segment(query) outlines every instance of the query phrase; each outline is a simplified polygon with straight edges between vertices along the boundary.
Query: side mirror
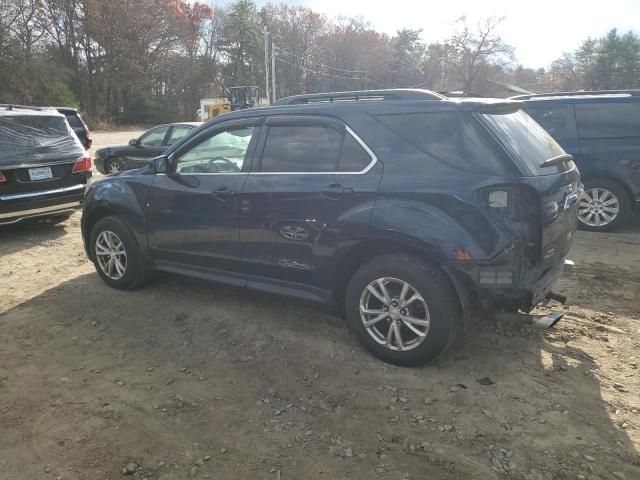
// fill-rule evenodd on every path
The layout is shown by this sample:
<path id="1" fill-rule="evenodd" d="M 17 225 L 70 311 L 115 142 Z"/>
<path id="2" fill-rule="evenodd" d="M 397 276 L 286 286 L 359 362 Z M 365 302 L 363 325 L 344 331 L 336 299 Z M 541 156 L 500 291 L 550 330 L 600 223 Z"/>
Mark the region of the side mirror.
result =
<path id="1" fill-rule="evenodd" d="M 138 139 L 132 139 L 129 141 L 129 145 L 134 147 L 139 145 L 140 143 Z"/>
<path id="2" fill-rule="evenodd" d="M 155 173 L 167 173 L 168 169 L 168 163 L 167 165 L 168 160 L 166 156 L 162 156 L 155 158 L 152 162 L 152 167 Z"/>

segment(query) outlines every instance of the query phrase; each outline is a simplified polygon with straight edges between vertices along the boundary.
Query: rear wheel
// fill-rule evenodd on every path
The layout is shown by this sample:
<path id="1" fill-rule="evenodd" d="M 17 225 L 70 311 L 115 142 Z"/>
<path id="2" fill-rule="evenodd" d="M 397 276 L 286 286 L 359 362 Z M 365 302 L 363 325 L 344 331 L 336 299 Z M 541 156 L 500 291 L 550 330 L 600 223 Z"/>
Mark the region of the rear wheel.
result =
<path id="1" fill-rule="evenodd" d="M 97 222 L 92 231 L 90 239 L 91 256 L 98 274 L 110 286 L 121 289 L 132 289 L 141 285 L 148 279 L 148 270 L 134 237 L 126 225 L 116 217 L 105 217 Z"/>
<path id="2" fill-rule="evenodd" d="M 360 267 L 350 280 L 347 290 L 345 304 L 348 324 L 364 346 L 375 356 L 389 363 L 407 366 L 423 364 L 434 359 L 443 352 L 453 339 L 460 321 L 459 302 L 449 280 L 439 268 L 409 256 L 400 254 L 377 257 Z"/>
<path id="3" fill-rule="evenodd" d="M 623 187 L 616 182 L 606 179 L 594 179 L 585 182 L 585 191 L 579 202 L 578 209 L 578 217 L 580 229 L 595 231 L 611 231 L 625 223 L 631 211 L 631 203 L 627 194 Z"/>
<path id="4" fill-rule="evenodd" d="M 124 170 L 124 166 L 123 162 L 117 159 L 110 159 L 106 162 L 105 169 L 105 170 L 107 174 L 112 174 L 120 172 Z"/>

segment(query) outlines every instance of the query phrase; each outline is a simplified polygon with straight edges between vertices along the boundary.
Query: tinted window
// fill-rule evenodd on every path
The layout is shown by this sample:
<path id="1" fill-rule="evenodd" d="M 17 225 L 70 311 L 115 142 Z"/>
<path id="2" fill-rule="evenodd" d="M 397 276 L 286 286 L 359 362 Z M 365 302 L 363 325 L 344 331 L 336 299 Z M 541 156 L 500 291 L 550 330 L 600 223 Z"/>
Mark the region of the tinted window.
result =
<path id="1" fill-rule="evenodd" d="M 536 105 L 535 107 L 526 106 L 525 111 L 550 134 L 557 140 L 564 140 L 573 138 L 576 133 L 572 134 L 570 125 L 569 124 L 571 108 L 567 105 L 549 106 Z"/>
<path id="2" fill-rule="evenodd" d="M 640 103 L 595 103 L 593 104 L 579 104 L 575 105 L 579 136 L 583 138 L 603 138 L 636 137 L 640 136 Z"/>
<path id="3" fill-rule="evenodd" d="M 483 114 L 482 116 L 494 127 L 501 138 L 519 158 L 533 175 L 541 175 L 557 173 L 561 171 L 565 171 L 573 165 L 567 164 L 557 164 L 542 168 L 542 163 L 546 160 L 566 153 L 549 134 L 535 121 L 528 115 L 521 111 L 508 114 Z"/>
<path id="4" fill-rule="evenodd" d="M 68 114 L 70 115 L 66 115 L 66 117 L 67 121 L 72 128 L 83 128 L 84 126 L 82 122 L 78 116 L 74 114 Z"/>
<path id="5" fill-rule="evenodd" d="M 166 145 L 172 145 L 189 134 L 193 128 L 184 126 L 174 126 L 169 139 Z"/>
<path id="6" fill-rule="evenodd" d="M 476 173 L 491 174 L 504 173 L 505 169 L 503 155 L 480 131 L 469 116 L 460 112 L 433 112 L 429 113 L 383 115 L 376 117 L 384 124 L 401 137 L 434 159 L 459 169 Z"/>
<path id="7" fill-rule="evenodd" d="M 364 149 L 352 135 L 347 133 L 344 137 L 338 170 L 344 172 L 359 172 L 363 170 L 371 163 L 372 159 L 370 155 Z"/>
<path id="8" fill-rule="evenodd" d="M 285 125 L 281 126 L 270 126 L 261 162 L 261 171 L 266 172 L 332 172 L 336 170 L 338 157 L 342 140 L 342 134 L 331 128 L 320 125 L 311 125 L 295 126 Z"/>
<path id="9" fill-rule="evenodd" d="M 140 144 L 147 146 L 157 146 L 161 145 L 168 130 L 169 126 L 160 126 L 152 129 L 145 133 L 140 139 Z"/>
<path id="10" fill-rule="evenodd" d="M 254 127 L 245 127 L 219 132 L 199 143 L 180 156 L 177 162 L 177 173 L 187 174 L 202 173 L 232 173 L 241 171 L 245 162 L 249 145 L 253 135 Z"/>

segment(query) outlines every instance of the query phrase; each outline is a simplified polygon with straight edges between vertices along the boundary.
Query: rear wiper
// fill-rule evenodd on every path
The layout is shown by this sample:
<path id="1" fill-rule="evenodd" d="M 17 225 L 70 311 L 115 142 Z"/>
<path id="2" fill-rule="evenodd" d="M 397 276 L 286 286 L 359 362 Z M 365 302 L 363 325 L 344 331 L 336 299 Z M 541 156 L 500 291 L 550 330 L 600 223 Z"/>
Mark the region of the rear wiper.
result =
<path id="1" fill-rule="evenodd" d="M 573 156 L 570 154 L 565 153 L 560 155 L 547 159 L 538 167 L 543 168 L 560 164 L 564 162 L 568 162 L 573 161 Z"/>

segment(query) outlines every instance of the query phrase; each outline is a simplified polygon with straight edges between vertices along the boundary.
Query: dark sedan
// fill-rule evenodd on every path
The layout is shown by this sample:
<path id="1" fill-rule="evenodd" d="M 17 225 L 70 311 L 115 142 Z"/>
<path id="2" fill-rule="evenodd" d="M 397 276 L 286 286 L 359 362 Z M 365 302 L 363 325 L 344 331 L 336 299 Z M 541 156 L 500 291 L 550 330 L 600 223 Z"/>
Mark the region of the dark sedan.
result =
<path id="1" fill-rule="evenodd" d="M 94 159 L 97 170 L 104 174 L 116 173 L 125 170 L 139 168 L 148 164 L 151 159 L 162 154 L 171 146 L 188 135 L 202 123 L 199 122 L 181 122 L 177 123 L 158 125 L 148 130 L 139 137 L 131 140 L 127 146 L 115 146 L 103 148 L 96 151 Z"/>

